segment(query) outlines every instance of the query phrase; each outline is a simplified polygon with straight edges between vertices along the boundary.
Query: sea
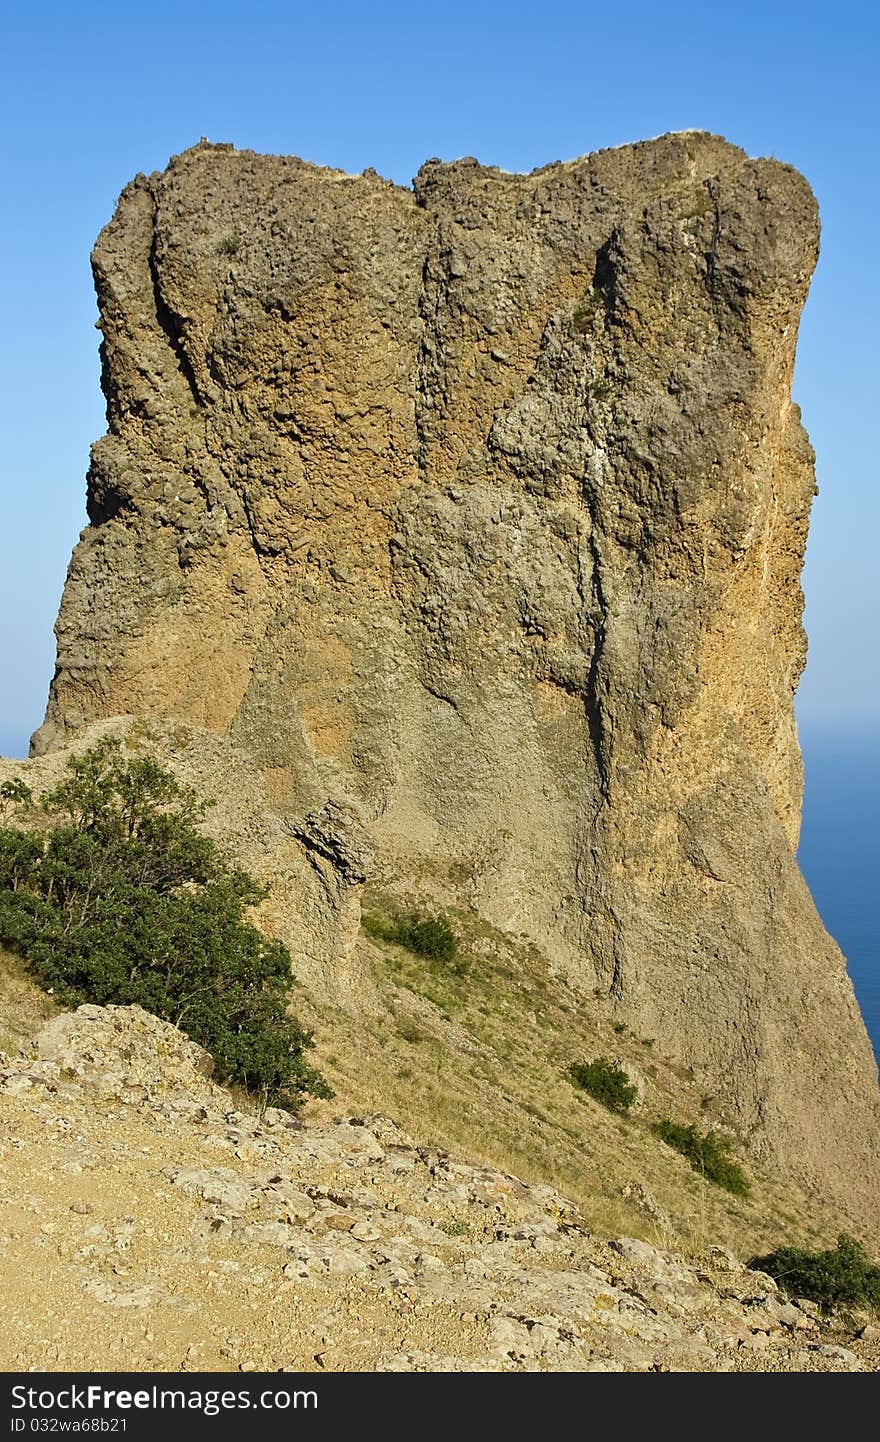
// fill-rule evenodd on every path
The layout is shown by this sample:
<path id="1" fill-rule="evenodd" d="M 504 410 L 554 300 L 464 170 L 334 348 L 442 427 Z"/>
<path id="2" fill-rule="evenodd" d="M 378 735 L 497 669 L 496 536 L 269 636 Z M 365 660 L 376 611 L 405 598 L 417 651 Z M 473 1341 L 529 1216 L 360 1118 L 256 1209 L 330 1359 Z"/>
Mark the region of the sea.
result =
<path id="1" fill-rule="evenodd" d="M 843 950 L 876 1056 L 880 1061 L 880 729 L 802 725 L 799 734 L 805 765 L 805 790 L 799 861 L 825 926 Z"/>

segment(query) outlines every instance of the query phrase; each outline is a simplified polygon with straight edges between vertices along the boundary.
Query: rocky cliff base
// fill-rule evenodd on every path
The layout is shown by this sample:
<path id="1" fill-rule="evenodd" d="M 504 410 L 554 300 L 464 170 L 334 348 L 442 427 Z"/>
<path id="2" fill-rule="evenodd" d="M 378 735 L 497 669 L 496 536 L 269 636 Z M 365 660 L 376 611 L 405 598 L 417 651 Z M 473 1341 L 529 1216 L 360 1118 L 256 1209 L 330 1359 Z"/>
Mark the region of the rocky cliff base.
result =
<path id="1" fill-rule="evenodd" d="M 828 1333 L 813 1308 L 785 1301 L 769 1277 L 747 1269 L 724 1247 L 686 1258 L 632 1237 L 605 1241 L 587 1231 L 575 1206 L 554 1190 L 417 1145 L 390 1121 L 373 1115 L 302 1127 L 283 1112 L 248 1113 L 209 1080 L 209 1058 L 172 1027 L 135 1008 L 83 1007 L 45 1022 L 27 1055 L 0 1057 L 1 1150 L 5 1174 L 2 1220 L 6 1314 L 0 1364 L 5 1369 L 509 1371 L 877 1371 L 877 1334 Z"/>

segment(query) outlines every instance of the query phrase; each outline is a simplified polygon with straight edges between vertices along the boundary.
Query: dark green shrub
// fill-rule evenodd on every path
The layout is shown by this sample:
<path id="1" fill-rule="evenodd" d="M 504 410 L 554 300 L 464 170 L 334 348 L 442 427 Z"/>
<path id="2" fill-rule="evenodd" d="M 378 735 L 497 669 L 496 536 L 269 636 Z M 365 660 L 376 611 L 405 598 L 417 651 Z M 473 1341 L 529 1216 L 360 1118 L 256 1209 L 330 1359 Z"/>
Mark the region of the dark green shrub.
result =
<path id="1" fill-rule="evenodd" d="M 749 1184 L 741 1166 L 730 1154 L 731 1146 L 729 1140 L 711 1129 L 702 1135 L 694 1124 L 681 1124 L 665 1119 L 653 1125 L 652 1130 L 661 1140 L 687 1158 L 693 1168 L 708 1180 L 738 1196 L 744 1197 L 749 1194 Z"/>
<path id="2" fill-rule="evenodd" d="M 227 235 L 219 240 L 216 246 L 216 250 L 219 255 L 226 256 L 233 256 L 237 254 L 239 249 L 239 241 L 237 236 L 233 235 Z"/>
<path id="3" fill-rule="evenodd" d="M 637 1090 L 624 1070 L 606 1057 L 600 1057 L 591 1062 L 573 1063 L 568 1070 L 568 1075 L 573 1084 L 614 1112 L 628 1112 L 637 1098 Z"/>
<path id="4" fill-rule="evenodd" d="M 30 806 L 33 800 L 32 793 L 29 787 L 18 778 L 0 783 L 0 807 L 4 813 L 16 806 Z"/>
<path id="5" fill-rule="evenodd" d="M 880 1313 L 880 1267 L 871 1263 L 862 1245 L 850 1236 L 841 1233 L 835 1248 L 816 1252 L 794 1247 L 781 1248 L 765 1256 L 753 1258 L 749 1265 L 771 1275 L 787 1295 L 816 1302 L 825 1314 L 839 1308 L 865 1308 Z"/>
<path id="6" fill-rule="evenodd" d="M 438 915 L 423 917 L 415 913 L 386 919 L 369 913 L 364 915 L 362 922 L 365 932 L 372 937 L 390 941 L 431 962 L 440 963 L 448 970 L 461 975 L 466 969 L 467 963 L 460 951 L 459 939 L 445 917 Z"/>
<path id="7" fill-rule="evenodd" d="M 216 846 L 197 829 L 205 807 L 152 759 L 126 759 L 118 742 L 107 740 L 68 762 L 65 778 L 42 802 L 50 818 L 46 828 L 0 827 L 0 940 L 23 957 L 38 980 L 63 1003 L 137 1004 L 178 1026 L 214 1056 L 218 1079 L 236 1082 L 294 1110 L 306 1095 L 331 1096 L 327 1083 L 304 1059 L 313 1038 L 286 1009 L 293 981 L 290 954 L 281 942 L 265 938 L 245 913 L 266 894 L 246 873 L 228 864 Z"/>
<path id="8" fill-rule="evenodd" d="M 439 915 L 424 917 L 413 915 L 398 920 L 395 930 L 395 939 L 412 952 L 429 960 L 448 963 L 454 960 L 458 952 L 458 939 L 447 920 Z"/>

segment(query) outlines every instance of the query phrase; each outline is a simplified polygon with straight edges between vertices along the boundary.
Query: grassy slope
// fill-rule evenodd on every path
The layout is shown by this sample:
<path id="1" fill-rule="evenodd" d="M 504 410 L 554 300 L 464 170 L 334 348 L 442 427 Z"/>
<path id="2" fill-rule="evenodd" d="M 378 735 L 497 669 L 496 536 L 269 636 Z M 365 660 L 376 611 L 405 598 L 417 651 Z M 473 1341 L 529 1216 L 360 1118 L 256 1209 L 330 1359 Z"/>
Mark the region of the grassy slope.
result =
<path id="1" fill-rule="evenodd" d="M 316 1031 L 315 1060 L 338 1090 L 334 1103 L 310 1103 L 306 1116 L 379 1111 L 391 1117 L 418 1142 L 447 1148 L 466 1160 L 481 1160 L 532 1181 L 547 1181 L 577 1201 L 588 1223 L 599 1233 L 636 1235 L 686 1248 L 724 1242 L 744 1257 L 786 1242 L 831 1243 L 847 1221 L 778 1178 L 762 1177 L 743 1155 L 754 1191 L 742 1201 L 697 1177 L 685 1160 L 650 1134 L 650 1122 L 661 1117 L 723 1128 L 725 1119 L 694 1076 L 666 1060 L 649 1041 L 617 1029 L 608 999 L 575 993 L 536 950 L 488 926 L 464 906 L 449 912 L 471 965 L 460 977 L 389 942 L 361 934 L 362 958 L 375 979 L 380 1005 L 377 1015 L 354 1015 L 319 1003 L 301 988 L 294 995 L 294 1008 Z M 171 737 L 138 721 L 128 734 L 172 760 L 182 779 L 206 794 L 229 797 L 213 816 L 220 831 L 245 817 L 249 823 L 230 830 L 230 847 L 248 867 L 254 860 L 244 844 L 259 810 L 251 807 L 253 779 L 216 739 L 182 729 Z M 602 1055 L 622 1057 L 636 1066 L 646 1082 L 646 1105 L 628 1118 L 616 1116 L 573 1088 L 564 1076 L 569 1063 Z M 55 1006 L 0 947 L 0 1051 L 25 1047 Z M 366 893 L 364 911 L 387 919 L 399 905 L 438 912 L 463 878 L 430 876 L 413 866 Z M 64 752 L 26 763 L 29 781 L 40 789 L 59 779 Z M 622 1195 L 635 1184 L 656 1199 L 658 1215 Z M 0 759 L 0 777 L 24 774 L 23 766 Z"/>
<path id="2" fill-rule="evenodd" d="M 14 1054 L 25 1049 L 47 1019 L 56 1013 L 58 1009 L 51 998 L 28 977 L 20 961 L 0 946 L 0 1051 Z"/>
<path id="3" fill-rule="evenodd" d="M 317 1060 L 338 1091 L 329 1111 L 386 1112 L 417 1140 L 558 1188 L 577 1201 L 589 1226 L 601 1233 L 639 1235 L 653 1241 L 699 1251 L 712 1244 L 726 1244 L 743 1257 L 794 1237 L 808 1244 L 834 1239 L 842 1220 L 782 1180 L 760 1175 L 747 1157 L 743 1157 L 753 1189 L 748 1199 L 735 1198 L 698 1176 L 684 1159 L 650 1134 L 650 1122 L 666 1116 L 723 1128 L 724 1121 L 691 1072 L 666 1062 L 650 1042 L 614 1024 L 607 1002 L 597 996 L 591 1006 L 569 989 L 530 945 L 519 945 L 463 910 L 452 917 L 470 964 L 462 976 L 390 942 L 361 936 L 387 1013 L 370 1021 L 315 1009 L 309 1017 L 318 1037 Z M 627 1117 L 614 1114 L 575 1089 L 564 1076 L 570 1062 L 602 1054 L 625 1059 L 636 1067 L 646 1083 L 645 1103 Z M 365 914 L 387 918 L 395 909 L 387 897 L 374 894 L 366 898 Z M 623 1194 L 636 1182 L 658 1203 L 659 1217 Z"/>
<path id="4" fill-rule="evenodd" d="M 416 1140 L 560 1189 L 577 1202 L 589 1227 L 602 1235 L 639 1235 L 659 1244 L 699 1252 L 714 1244 L 726 1244 L 744 1258 L 789 1240 L 814 1245 L 834 1240 L 842 1220 L 779 1179 L 762 1177 L 745 1157 L 753 1192 L 747 1200 L 733 1197 L 697 1176 L 683 1159 L 650 1134 L 650 1122 L 664 1115 L 706 1126 L 723 1123 L 691 1074 L 667 1062 L 649 1042 L 617 1027 L 600 997 L 587 1007 L 530 945 L 519 945 L 463 910 L 452 917 L 469 966 L 461 976 L 389 942 L 361 936 L 385 1011 L 371 1019 L 316 1007 L 301 991 L 296 994 L 295 1009 L 314 1027 L 317 1040 L 315 1059 L 337 1090 L 334 1102 L 310 1104 L 310 1115 L 381 1112 L 391 1117 Z M 58 1008 L 31 980 L 18 960 L 0 948 L 0 1051 L 25 1050 L 44 1021 Z M 571 1085 L 565 1075 L 569 1063 L 601 1054 L 623 1058 L 638 1069 L 646 1084 L 646 1102 L 626 1118 L 610 1112 Z M 367 897 L 366 913 L 388 917 L 394 908 L 385 896 Z M 623 1195 L 635 1183 L 650 1195 L 648 1206 Z"/>

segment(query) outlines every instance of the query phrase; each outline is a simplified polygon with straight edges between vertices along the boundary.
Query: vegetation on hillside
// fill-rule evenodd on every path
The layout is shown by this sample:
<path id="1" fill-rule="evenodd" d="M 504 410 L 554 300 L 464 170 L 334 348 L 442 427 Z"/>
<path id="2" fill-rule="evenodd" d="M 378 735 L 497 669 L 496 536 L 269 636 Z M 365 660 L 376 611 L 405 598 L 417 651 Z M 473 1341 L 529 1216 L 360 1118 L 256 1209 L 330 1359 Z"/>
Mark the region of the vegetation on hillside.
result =
<path id="1" fill-rule="evenodd" d="M 18 780 L 0 786 L 0 799 L 7 813 L 0 829 L 0 941 L 23 958 L 36 979 L 62 1003 L 137 1004 L 178 1026 L 213 1055 L 218 1079 L 237 1083 L 275 1103 L 297 1110 L 305 1095 L 332 1095 L 322 1075 L 305 1061 L 313 1038 L 286 1009 L 293 981 L 290 954 L 282 942 L 264 937 L 246 914 L 265 894 L 250 876 L 232 865 L 198 827 L 206 807 L 151 758 L 127 758 L 117 740 L 108 739 L 68 761 L 63 780 L 35 806 L 28 788 Z M 22 824 L 12 824 L 8 813 L 19 814 Z"/>
<path id="2" fill-rule="evenodd" d="M 632 1084 L 626 1071 L 607 1057 L 601 1056 L 590 1062 L 573 1063 L 568 1070 L 569 1078 L 575 1086 L 584 1091 L 612 1111 L 628 1112 L 637 1098 L 637 1087 Z"/>
<path id="3" fill-rule="evenodd" d="M 841 1234 L 834 1249 L 815 1251 L 793 1247 L 782 1247 L 767 1255 L 753 1258 L 749 1265 L 771 1275 L 787 1295 L 816 1302 L 826 1315 L 837 1309 L 866 1308 L 880 1314 L 880 1266 L 871 1263 L 863 1246 L 849 1235 Z"/>
<path id="4" fill-rule="evenodd" d="M 661 1140 L 685 1156 L 693 1168 L 708 1180 L 737 1196 L 746 1197 L 750 1190 L 747 1178 L 740 1165 L 731 1155 L 731 1145 L 728 1139 L 713 1130 L 701 1134 L 696 1125 L 677 1123 L 667 1118 L 655 1123 L 652 1129 Z"/>
<path id="5" fill-rule="evenodd" d="M 363 926 L 368 935 L 402 946 L 414 954 L 434 963 L 438 963 L 455 974 L 462 974 L 466 969 L 466 959 L 461 953 L 459 939 L 446 917 L 440 915 L 422 916 L 418 912 L 386 918 L 372 914 L 364 915 Z"/>

